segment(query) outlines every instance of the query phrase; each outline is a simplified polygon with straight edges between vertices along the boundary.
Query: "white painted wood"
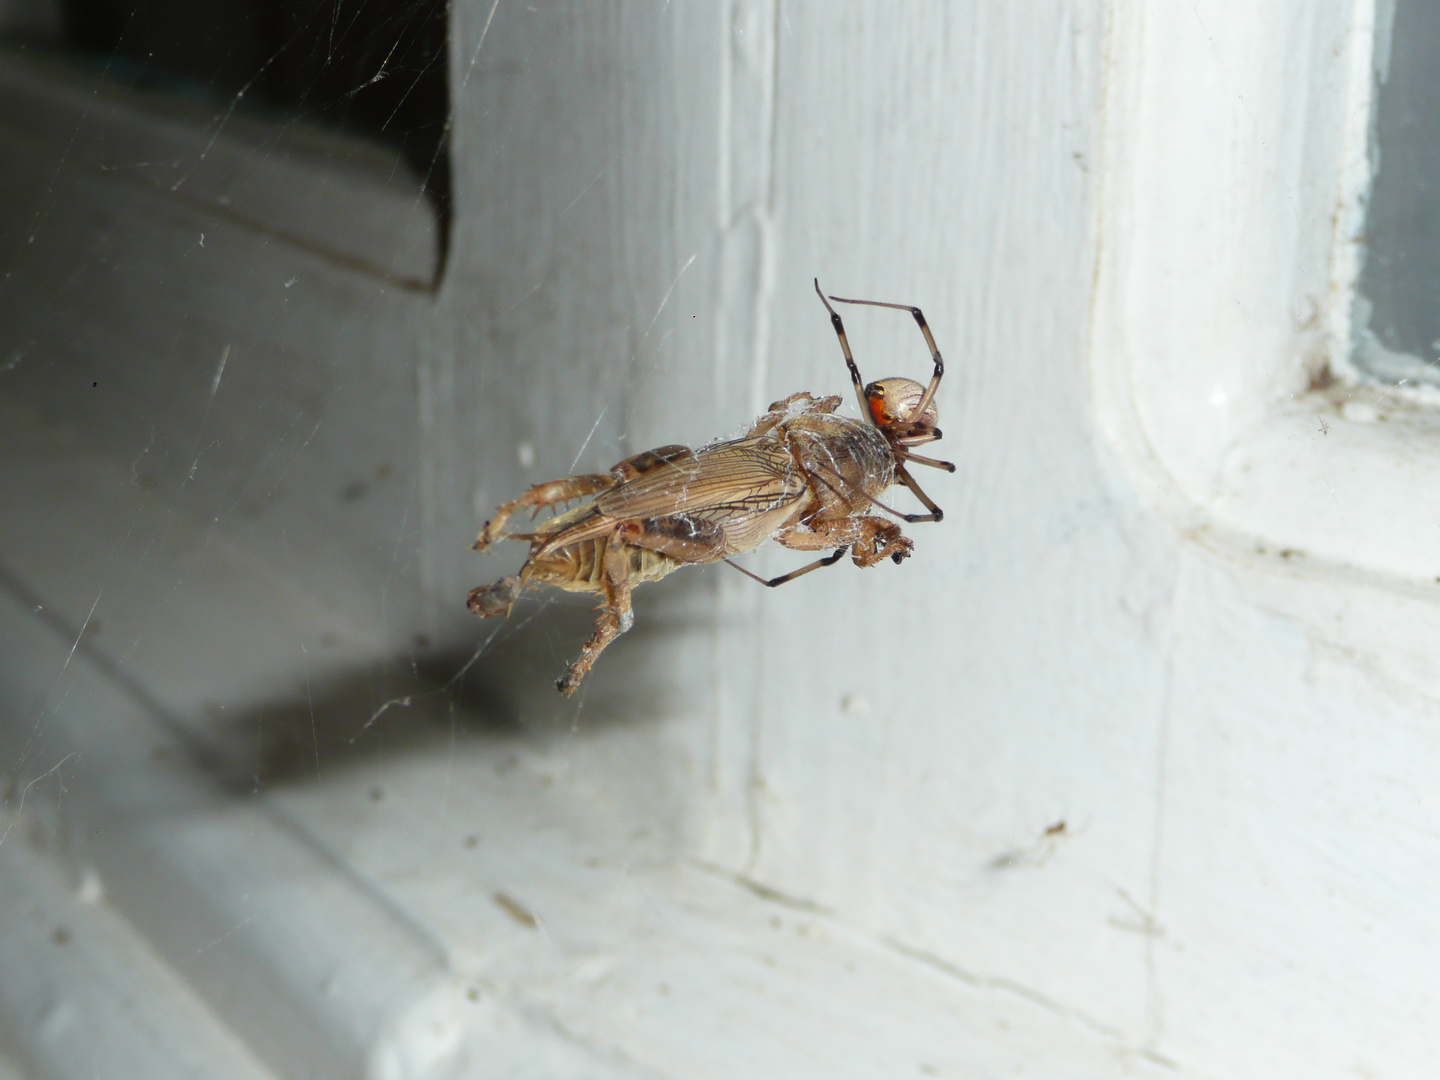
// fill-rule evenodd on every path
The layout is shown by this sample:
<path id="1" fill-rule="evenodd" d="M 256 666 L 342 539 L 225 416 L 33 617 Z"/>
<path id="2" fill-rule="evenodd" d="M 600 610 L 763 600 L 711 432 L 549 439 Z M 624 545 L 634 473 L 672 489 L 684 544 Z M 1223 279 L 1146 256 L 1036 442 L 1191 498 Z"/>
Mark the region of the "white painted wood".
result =
<path id="1" fill-rule="evenodd" d="M 140 185 L 30 159 L 0 175 L 7 207 L 43 208 L 35 253 L 7 214 L 13 276 L 3 290 L 6 474 L 3 531 L 9 700 L 26 702 L 21 726 L 6 722 L 2 769 L 28 783 L 77 747 L 136 737 L 126 756 L 97 751 L 52 813 L 104 820 L 117 838 L 107 869 L 123 912 L 254 1049 L 265 1041 L 264 987 L 278 986 L 331 1042 L 278 1039 L 275 1063 L 331 1062 L 347 1075 L 826 1076 L 920 1075 L 1426 1077 L 1439 1049 L 1434 981 L 1436 681 L 1428 418 L 1377 394 L 1305 390 L 1323 364 L 1340 371 L 1366 170 L 1361 135 L 1373 25 L 1371 6 L 1051 0 L 902 5 L 751 1 L 558 8 L 460 0 L 452 8 L 454 231 L 438 296 Z M 688 571 L 638 593 L 637 622 L 568 703 L 548 687 L 589 630 L 586 608 L 534 603 L 497 626 L 463 612 L 464 592 L 519 560 L 465 552 L 490 508 L 528 483 L 601 467 L 646 446 L 733 433 L 774 397 L 846 389 L 837 347 L 809 281 L 838 293 L 921 304 L 949 361 L 938 405 L 956 475 L 924 475 L 947 520 L 913 527 L 917 554 L 902 567 L 837 567 L 769 593 L 722 567 Z M 266 775 L 214 815 L 137 821 L 149 784 L 101 781 L 111 757 L 143 776 L 157 716 L 224 762 Z M 273 934 L 234 934 L 241 1005 L 186 968 L 152 893 L 169 882 L 218 933 L 241 924 L 250 885 L 274 915 Z M 903 314 L 856 308 L 846 322 L 866 376 L 926 373 L 929 359 Z M 427 697 L 413 675 L 449 674 L 474 657 L 465 683 Z M 118 387 L 108 410 L 74 393 L 93 371 Z M 350 991 L 326 996 L 306 976 L 330 962 Z M 174 784 L 204 793 L 215 772 L 174 764 Z M 393 224 L 385 194 L 362 191 L 357 214 Z M 162 450 L 173 459 L 147 494 L 140 475 Z M 250 515 L 250 469 L 276 494 Z M 765 551 L 750 564 L 777 573 L 797 560 Z M 308 889 L 347 913 L 326 926 Z"/>
<path id="2" fill-rule="evenodd" d="M 652 443 L 706 440 L 736 429 L 767 402 L 796 390 L 845 391 L 847 382 L 833 333 L 810 285 L 814 275 L 838 294 L 921 303 L 952 365 L 939 399 L 946 453 L 964 463 L 959 475 L 923 478 L 949 515 L 942 526 L 915 526 L 917 555 L 903 567 L 838 568 L 768 594 L 723 567 L 640 592 L 636 634 L 644 632 L 654 594 L 673 596 L 663 643 L 607 657 L 574 705 L 547 707 L 564 724 L 640 679 L 662 691 L 659 714 L 696 719 L 666 739 L 706 777 L 687 826 L 704 856 L 982 979 L 1003 978 L 1117 1033 L 1142 1030 L 1158 711 L 1163 693 L 1163 611 L 1174 555 L 1138 506 L 1114 494 L 1088 427 L 1084 348 L 1093 260 L 1087 202 L 1099 99 L 1103 21 L 1098 5 L 1054 3 L 1038 7 L 744 4 L 568 13 L 458 5 L 456 179 L 463 215 L 441 303 L 464 333 L 452 356 L 437 355 L 434 379 L 452 408 L 425 457 L 451 456 L 453 522 L 439 519 L 427 533 L 455 591 L 499 572 L 499 556 L 473 569 L 449 556 L 502 493 L 572 468 L 593 469 Z M 861 367 L 871 377 L 928 372 L 923 341 L 905 316 L 858 309 L 846 315 Z M 769 552 L 752 561 L 773 574 L 797 560 Z M 534 467 L 518 468 L 517 443 L 536 447 Z M 557 658 L 578 645 L 553 637 Z M 1063 819 L 1065 840 L 1043 839 Z"/>
<path id="3" fill-rule="evenodd" d="M 1170 608 L 1153 902 L 1158 933 L 1147 958 L 1151 984 L 1149 1037 L 1167 1056 L 1213 1074 L 1269 1076 L 1425 1076 L 1437 1050 L 1433 931 L 1425 901 L 1436 856 L 1429 781 L 1440 761 L 1431 723 L 1436 693 L 1436 528 L 1430 499 L 1434 418 L 1396 395 L 1341 385 L 1306 393 L 1320 373 L 1349 371 L 1350 313 L 1369 165 L 1366 152 L 1375 6 L 1205 3 L 1166 11 L 1128 2 L 1112 8 L 1103 183 L 1096 202 L 1099 251 L 1092 350 L 1098 422 L 1144 499 L 1173 533 L 1181 558 Z"/>
<path id="4" fill-rule="evenodd" d="M 242 1043 L 207 1011 L 190 988 L 106 902 L 94 876 L 68 882 L 47 850 L 46 820 L 16 812 L 0 816 L 0 908 L 5 915 L 0 924 L 0 1043 L 29 1065 L 34 1076 L 88 1080 L 96 1076 L 145 1076 L 157 1078 L 233 1077 L 237 1080 L 270 1080 L 273 1076 Z M 0 1079 L 20 1080 L 21 1074 L 9 1070 L 0 1056 Z"/>
<path id="5" fill-rule="evenodd" d="M 1353 766 L 1331 738 L 1396 723 L 1392 694 L 1428 711 L 1434 612 L 1421 586 L 1433 549 L 1422 417 L 1365 427 L 1364 402 L 1292 396 L 1339 354 L 1364 176 L 1362 133 L 1373 28 L 1370 7 L 1242 4 L 891 8 L 732 5 L 727 48 L 714 60 L 678 12 L 664 48 L 643 13 L 561 25 L 481 3 L 460 7 L 461 131 L 475 131 L 476 150 L 457 143 L 457 185 L 487 207 L 455 268 L 444 298 L 465 314 L 465 343 L 435 369 L 460 411 L 454 431 L 495 431 L 453 473 L 474 476 L 478 521 L 497 473 L 518 488 L 514 446 L 535 431 L 605 434 L 618 401 L 653 395 L 665 417 L 735 400 L 736 356 L 748 362 L 750 405 L 795 389 L 843 388 L 834 351 L 807 287 L 816 272 L 839 292 L 922 303 L 953 365 L 940 405 L 959 476 L 930 482 L 951 514 L 900 573 L 828 574 L 765 597 L 719 578 L 713 689 L 665 669 L 676 711 L 706 708 L 715 734 L 691 745 L 711 780 L 698 840 L 709 857 L 971 973 L 1008 979 L 1187 1067 L 1237 1075 L 1424 1075 L 1434 1025 L 1418 971 L 1387 953 L 1329 949 L 1336 922 L 1313 851 L 1327 834 L 1345 865 L 1368 870 L 1351 908 L 1425 934 L 1395 908 L 1433 851 L 1418 837 L 1376 864 L 1354 815 L 1387 802 L 1386 755 L 1416 784 L 1435 754 L 1422 726 L 1378 755 L 1328 814 L 1307 788 Z M 688 336 L 633 378 L 640 327 L 685 335 L 687 307 L 660 308 L 677 268 L 689 266 L 674 293 L 734 264 L 693 238 L 691 161 L 714 156 L 721 252 L 745 251 L 749 291 L 722 278 L 709 316 L 725 348 L 706 373 Z M 1288 933 L 1263 940 L 1264 858 L 1230 844 L 1222 808 L 1287 841 Z M 911 326 L 862 312 L 848 320 L 863 365 L 924 365 Z M 1387 985 L 1409 987 L 1408 1039 L 1369 1047 L 1365 1031 L 1384 1028 L 1390 1000 L 1338 991 L 1316 1002 L 1313 986 Z M 719 69 L 723 109 L 672 120 L 675 48 L 698 80 Z M 1325 752 L 1299 770 L 1281 766 L 1286 729 L 1309 716 L 1330 716 Z M 576 134 L 507 158 L 537 115 Z M 573 318 L 567 305 L 627 292 L 650 298 L 595 318 Z M 498 414 L 479 387 L 514 378 L 525 388 Z M 669 176 L 668 202 L 605 178 Z M 1233 724 L 1264 739 L 1239 761 L 1223 751 Z M 1222 643 L 1237 620 L 1249 626 L 1243 667 Z M 507 300 L 552 303 L 541 326 Z M 552 56 L 575 54 L 593 61 L 582 78 Z M 716 391 L 696 409 L 687 396 L 706 381 Z M 1342 707 L 1326 700 L 1335 679 L 1349 687 Z M 616 437 L 609 458 L 643 446 Z M 592 701 L 615 691 L 600 672 Z M 649 442 L 685 437 L 665 426 Z"/>
<path id="6" fill-rule="evenodd" d="M 39 965 L 32 978 L 63 989 L 92 979 L 76 1024 L 121 1040 L 115 1059 L 143 1064 L 175 1039 L 186 1061 L 204 1051 L 210 1028 L 185 1041 L 185 1015 L 222 1021 L 280 1076 L 624 1078 L 824 1075 L 863 1078 L 894 1069 L 940 1076 L 1028 1071 L 1039 1075 L 1154 1080 L 1173 1074 L 1112 1034 L 1011 984 L 979 979 L 687 855 L 667 804 L 684 764 L 657 754 L 651 728 L 531 731 L 455 716 L 453 699 L 413 684 L 382 727 L 364 729 L 369 704 L 344 669 L 310 674 L 303 698 L 289 706 L 223 682 L 226 667 L 267 676 L 255 618 L 234 617 L 249 603 L 264 605 L 273 626 L 311 641 L 334 632 L 341 658 L 358 667 L 367 655 L 361 636 L 238 550 L 202 540 L 203 527 L 137 491 L 119 501 L 115 466 L 77 443 L 35 433 L 36 417 L 10 404 L 3 429 L 14 445 L 45 448 L 45 455 L 1 454 L 0 490 L 22 493 L 50 482 L 58 492 L 27 519 L 0 518 L 0 546 L 25 583 L 8 580 L 0 620 L 0 687 L 23 711 L 0 731 L 8 812 L 0 821 L 0 859 L 23 875 L 12 890 L 54 889 L 52 856 L 126 918 L 118 943 L 71 967 Z M 138 573 L 126 623 L 79 631 L 87 616 L 67 591 L 64 562 L 44 558 L 55 531 L 83 506 L 97 506 L 95 535 L 70 540 L 80 564 L 99 562 L 112 524 L 127 520 L 149 534 L 148 512 L 170 521 L 171 556 L 205 577 L 212 607 L 188 609 L 180 627 L 160 573 Z M 132 1003 L 106 980 L 129 949 L 133 925 L 171 966 L 155 973 L 183 999 L 160 1018 L 173 1024 L 123 1039 Z M 43 1076 L 73 1076 L 95 1049 L 56 1047 L 33 1029 L 32 979 L 0 991 L 0 1031 L 19 1026 Z M 128 640 L 137 625 L 172 636 L 131 664 L 103 642 Z M 226 665 L 156 661 L 183 653 L 182 633 L 231 661 Z M 0 952 L 55 947 L 45 933 L 0 932 Z M 15 843 L 39 835 L 48 854 L 14 854 Z M 635 770 L 629 788 L 612 783 L 619 764 Z M 222 705 L 168 709 L 193 695 Z"/>
<path id="7" fill-rule="evenodd" d="M 463 991 L 448 975 L 441 946 L 405 920 L 283 815 L 246 804 L 269 769 L 265 740 L 226 756 L 225 745 L 265 719 L 232 725 L 225 708 L 291 693 L 293 674 L 274 662 L 312 645 L 318 665 L 300 678 L 325 687 L 327 670 L 377 652 L 363 637 L 268 567 L 237 554 L 198 523 L 116 475 L 116 464 L 78 444 L 46 436 L 23 408 L 5 411 L 5 490 L 20 504 L 50 509 L 4 517 L 7 634 L 0 679 L 10 690 L 17 714 L 2 734 L 8 798 L 18 816 L 22 794 L 60 819 L 57 846 L 147 938 L 211 1009 L 280 1075 L 425 1076 L 451 1057 L 460 1038 Z M 113 535 L 129 527 L 161 549 L 130 567 L 125 611 L 97 616 L 101 605 L 73 599 L 84 584 L 65 580 L 64 568 L 103 566 Z M 208 605 L 168 592 L 166 580 L 176 573 L 204 580 Z M 120 657 L 77 653 L 81 637 L 104 634 L 120 643 Z M 90 530 L 63 537 L 67 517 L 85 512 Z M 103 1024 L 121 1001 L 91 1003 Z M 299 649 L 272 636 L 305 628 Z M 6 836 L 22 840 L 28 823 L 17 816 Z M 140 635 L 162 634 L 144 651 L 132 648 Z M 227 656 L 243 663 L 207 663 L 205 656 Z M 157 1048 L 131 1047 L 138 1060 Z"/>
<path id="8" fill-rule="evenodd" d="M 0 54 L 0 135 L 12 149 L 0 178 L 5 276 L 0 282 L 1 366 L 7 388 L 42 404 L 124 465 L 129 482 L 161 494 L 306 585 L 358 625 L 384 629 L 394 649 L 408 646 L 418 628 L 414 536 L 419 528 L 413 356 L 430 308 L 429 294 L 396 278 L 422 271 L 435 251 L 435 224 L 417 212 L 418 192 L 375 170 L 374 150 L 332 138 L 319 140 L 330 156 L 306 153 L 306 139 L 286 124 L 274 131 L 242 117 L 221 117 L 131 94 L 15 53 Z M 77 572 L 77 580 L 106 581 L 114 566 L 145 557 L 145 542 L 122 530 L 115 538 L 114 561 Z M 413 223 L 413 250 L 398 241 Z M 388 252 L 398 260 L 388 271 L 380 260 Z"/>
<path id="9" fill-rule="evenodd" d="M 1431 420 L 1409 393 L 1362 392 L 1348 386 L 1307 395 L 1307 384 L 1351 375 L 1351 309 L 1362 247 L 1363 203 L 1370 170 L 1366 147 L 1374 35 L 1373 5 L 1365 2 L 1316 10 L 1304 5 L 1199 4 L 1190 15 L 1167 18 L 1128 4 L 1116 8 L 1108 113 L 1112 115 L 1097 228 L 1103 237 L 1095 319 L 1098 408 L 1107 433 L 1132 468 L 1145 477 L 1144 494 L 1178 527 L 1223 549 L 1287 551 L 1337 571 L 1354 570 L 1399 587 L 1434 583 L 1437 531 L 1424 493 L 1434 488 L 1426 446 Z"/>

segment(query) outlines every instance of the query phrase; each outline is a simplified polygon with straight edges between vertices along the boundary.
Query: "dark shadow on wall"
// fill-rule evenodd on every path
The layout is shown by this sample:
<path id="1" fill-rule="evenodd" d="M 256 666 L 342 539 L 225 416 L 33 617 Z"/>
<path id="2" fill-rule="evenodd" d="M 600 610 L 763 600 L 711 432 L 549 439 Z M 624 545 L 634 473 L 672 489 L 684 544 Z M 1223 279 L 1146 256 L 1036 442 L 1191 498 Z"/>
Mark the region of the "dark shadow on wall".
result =
<path id="1" fill-rule="evenodd" d="M 694 708 L 666 677 L 665 646 L 695 627 L 687 608 L 710 593 L 697 578 L 654 605 L 640 604 L 635 627 L 612 645 L 572 699 L 559 696 L 554 684 L 595 626 L 589 603 L 522 601 L 507 622 L 475 620 L 474 645 L 418 646 L 414 653 L 346 671 L 285 698 L 252 704 L 238 714 L 232 709 L 211 717 L 206 729 L 216 745 L 230 783 L 251 792 L 279 785 L 308 784 L 367 761 L 483 743 L 539 747 L 556 740 L 582 739 L 620 725 L 642 724 Z"/>

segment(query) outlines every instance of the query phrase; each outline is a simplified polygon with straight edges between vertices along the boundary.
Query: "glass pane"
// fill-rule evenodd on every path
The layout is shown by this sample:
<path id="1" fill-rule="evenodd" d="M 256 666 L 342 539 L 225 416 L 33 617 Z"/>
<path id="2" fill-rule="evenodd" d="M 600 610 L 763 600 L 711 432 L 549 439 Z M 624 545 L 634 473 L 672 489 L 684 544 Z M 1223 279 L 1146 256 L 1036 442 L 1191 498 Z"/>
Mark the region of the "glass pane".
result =
<path id="1" fill-rule="evenodd" d="M 1440 260 L 1440 5 L 1431 0 L 1394 0 L 1392 25 L 1377 35 L 1377 96 L 1372 150 L 1377 168 L 1367 212 L 1366 256 L 1357 299 L 1355 361 L 1362 372 L 1382 382 L 1440 385 Z"/>

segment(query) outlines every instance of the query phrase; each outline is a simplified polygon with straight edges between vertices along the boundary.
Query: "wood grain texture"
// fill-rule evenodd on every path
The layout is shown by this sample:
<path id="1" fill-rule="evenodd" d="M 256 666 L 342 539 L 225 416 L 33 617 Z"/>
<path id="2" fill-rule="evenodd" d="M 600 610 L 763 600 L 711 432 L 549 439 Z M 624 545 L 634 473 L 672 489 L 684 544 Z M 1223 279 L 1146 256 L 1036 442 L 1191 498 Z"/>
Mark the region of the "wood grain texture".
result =
<path id="1" fill-rule="evenodd" d="M 1315 328 L 1345 326 L 1336 298 L 1357 187 L 1352 82 L 1369 8 L 1101 3 L 842 5 L 740 2 L 589 14 L 580 23 L 499 9 L 459 102 L 469 148 L 456 154 L 457 183 L 476 200 L 445 299 L 468 330 L 437 378 L 456 388 L 454 501 L 490 502 L 522 482 L 513 447 L 528 440 L 551 456 L 524 480 L 561 472 L 581 444 L 586 468 L 653 442 L 694 441 L 739 428 L 763 402 L 796 390 L 844 391 L 844 374 L 809 280 L 845 295 L 921 304 L 950 363 L 937 404 L 955 474 L 926 485 L 948 514 L 942 526 L 913 528 L 917 553 L 904 567 L 814 576 L 770 596 L 723 577 L 682 603 L 686 626 L 707 628 L 711 663 L 661 676 L 688 723 L 671 746 L 709 779 L 685 795 L 687 842 L 708 859 L 953 969 L 1018 988 L 1125 1040 L 1204 1071 L 1262 1076 L 1420 1075 L 1430 1053 L 1419 1018 L 1383 1051 L 1336 1053 L 1386 1025 L 1386 995 L 1373 996 L 1364 1023 L 1342 1017 L 1343 988 L 1396 978 L 1424 1003 L 1417 965 L 1326 944 L 1350 919 L 1404 917 L 1407 893 L 1382 873 L 1424 857 L 1430 842 L 1413 836 L 1376 864 L 1346 819 L 1385 803 L 1387 753 L 1412 792 L 1435 752 L 1416 720 L 1332 811 L 1306 791 L 1318 775 L 1346 772 L 1345 740 L 1428 712 L 1433 686 L 1422 648 L 1387 649 L 1386 612 L 1430 641 L 1433 618 L 1423 597 L 1377 602 L 1363 579 L 1322 587 L 1273 548 L 1261 572 L 1235 549 L 1235 519 L 1222 514 L 1215 543 L 1185 498 L 1225 499 L 1273 532 L 1324 520 L 1314 498 L 1287 516 L 1280 487 L 1304 454 L 1266 458 L 1270 485 L 1251 483 L 1227 453 L 1325 345 Z M 926 355 L 908 319 L 870 310 L 845 317 L 865 377 L 923 373 Z M 1229 844 L 1238 823 L 1284 840 L 1283 870 L 1304 910 L 1266 908 L 1271 858 Z M 1333 857 L 1373 870 L 1338 921 L 1319 886 Z M 1330 717 L 1305 769 L 1281 760 L 1297 717 Z M 464 4 L 455 70 L 463 73 L 490 4 Z M 496 384 L 517 385 L 523 406 L 497 413 L 486 405 Z M 1313 980 L 1332 987 L 1332 1009 L 1306 1017 Z M 1322 669 L 1346 686 L 1342 708 L 1315 678 Z M 1137 455 L 1128 430 L 1145 431 L 1159 462 Z M 762 574 L 789 568 L 784 554 L 758 558 Z"/>

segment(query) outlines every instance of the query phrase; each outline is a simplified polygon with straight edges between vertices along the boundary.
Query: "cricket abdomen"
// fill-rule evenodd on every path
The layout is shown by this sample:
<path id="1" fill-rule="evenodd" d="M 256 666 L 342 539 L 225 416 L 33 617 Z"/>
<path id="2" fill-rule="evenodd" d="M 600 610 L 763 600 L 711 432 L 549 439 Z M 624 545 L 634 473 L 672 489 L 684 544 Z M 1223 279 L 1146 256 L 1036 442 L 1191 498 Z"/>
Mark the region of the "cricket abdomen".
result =
<path id="1" fill-rule="evenodd" d="M 559 547 L 527 562 L 520 575 L 527 585 L 548 585 L 572 592 L 587 593 L 603 593 L 603 565 L 609 537 L 599 537 Z M 668 555 L 639 548 L 626 546 L 630 585 L 659 580 L 684 564 Z"/>

